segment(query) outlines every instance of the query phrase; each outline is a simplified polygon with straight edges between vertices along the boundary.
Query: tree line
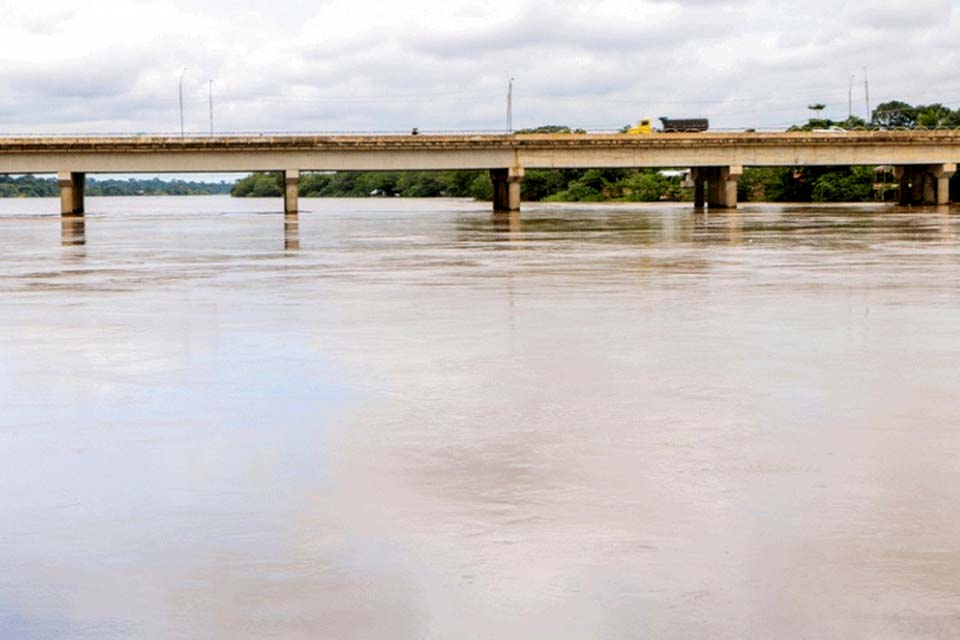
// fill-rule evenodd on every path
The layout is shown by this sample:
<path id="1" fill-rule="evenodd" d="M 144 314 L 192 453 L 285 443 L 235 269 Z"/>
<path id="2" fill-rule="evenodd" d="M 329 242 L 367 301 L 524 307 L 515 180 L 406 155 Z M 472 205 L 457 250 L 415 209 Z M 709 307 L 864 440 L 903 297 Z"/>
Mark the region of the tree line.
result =
<path id="1" fill-rule="evenodd" d="M 234 183 L 223 182 L 213 183 L 209 182 L 176 180 L 166 181 L 158 178 L 140 179 L 100 179 L 88 178 L 85 183 L 85 194 L 91 196 L 171 195 L 201 195 L 228 194 L 234 186 Z M 18 176 L 0 175 L 0 197 L 59 197 L 59 186 L 56 178 L 27 175 Z"/>

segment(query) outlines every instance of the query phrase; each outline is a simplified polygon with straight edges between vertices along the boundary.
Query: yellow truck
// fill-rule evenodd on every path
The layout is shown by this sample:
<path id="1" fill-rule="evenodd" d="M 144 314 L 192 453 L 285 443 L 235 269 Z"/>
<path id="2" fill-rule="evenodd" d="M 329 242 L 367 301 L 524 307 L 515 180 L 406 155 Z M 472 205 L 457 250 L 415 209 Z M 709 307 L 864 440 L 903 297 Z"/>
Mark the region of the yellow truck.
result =
<path id="1" fill-rule="evenodd" d="M 665 117 L 659 117 L 662 124 L 662 132 L 666 133 L 679 132 L 702 132 L 707 130 L 709 125 L 708 120 L 704 118 L 673 119 Z M 644 135 L 652 134 L 654 131 L 651 119 L 643 118 L 637 124 L 627 130 L 627 134 Z"/>
<path id="2" fill-rule="evenodd" d="M 650 119 L 641 119 L 636 125 L 628 129 L 626 133 L 635 135 L 644 134 L 644 135 L 653 133 L 652 123 Z"/>

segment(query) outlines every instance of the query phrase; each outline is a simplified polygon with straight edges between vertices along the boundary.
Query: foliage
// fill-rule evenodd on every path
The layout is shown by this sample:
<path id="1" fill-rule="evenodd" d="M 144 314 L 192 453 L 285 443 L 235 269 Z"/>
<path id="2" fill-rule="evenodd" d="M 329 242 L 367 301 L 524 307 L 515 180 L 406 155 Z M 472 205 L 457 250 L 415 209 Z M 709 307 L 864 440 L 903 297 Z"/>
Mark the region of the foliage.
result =
<path id="1" fill-rule="evenodd" d="M 749 167 L 744 169 L 743 173 L 738 181 L 738 201 L 765 201 L 780 202 L 788 200 L 786 194 L 792 179 L 792 169 L 784 167 Z"/>
<path id="2" fill-rule="evenodd" d="M 839 167 L 825 172 L 816 179 L 811 190 L 811 199 L 815 202 L 847 202 L 870 201 L 873 197 L 874 172 L 871 167 L 858 166 L 854 167 Z"/>
<path id="3" fill-rule="evenodd" d="M 913 106 L 905 102 L 895 100 L 879 104 L 872 114 L 872 122 L 883 128 L 905 128 L 926 127 L 930 128 L 941 127 L 955 128 L 960 126 L 960 109 L 953 110 L 939 103 Z"/>
<path id="4" fill-rule="evenodd" d="M 31 175 L 27 175 L 16 177 L 0 175 L 0 197 L 56 197 L 59 193 L 59 188 L 55 178 L 41 178 Z"/>
<path id="5" fill-rule="evenodd" d="M 656 172 L 649 171 L 634 173 L 621 181 L 621 187 L 623 191 L 623 198 L 630 201 L 638 201 L 649 202 L 661 200 L 668 192 L 669 179 Z"/>
<path id="6" fill-rule="evenodd" d="M 679 177 L 667 177 L 657 171 L 648 169 L 591 169 L 581 172 L 568 181 L 565 188 L 544 198 L 548 201 L 600 201 L 609 200 L 632 201 L 687 200 L 691 198 L 682 189 Z"/>
<path id="7" fill-rule="evenodd" d="M 893 100 L 878 105 L 872 112 L 872 122 L 884 128 L 897 128 L 901 127 L 912 128 L 916 122 L 916 109 L 910 105 L 901 101 Z"/>
<path id="8" fill-rule="evenodd" d="M 282 179 L 280 173 L 274 172 L 267 173 L 263 172 L 258 172 L 244 178 L 237 182 L 231 191 L 231 195 L 237 197 L 277 197 L 283 195 Z"/>
<path id="9" fill-rule="evenodd" d="M 540 201 L 553 194 L 564 190 L 571 179 L 569 173 L 561 170 L 531 169 L 526 171 L 521 186 L 521 195 L 523 199 L 530 201 Z"/>
<path id="10" fill-rule="evenodd" d="M 873 168 L 862 166 L 850 167 L 776 167 L 746 168 L 738 183 L 738 199 L 745 201 L 790 202 L 854 202 L 869 201 L 874 198 L 873 186 L 875 181 Z"/>
<path id="11" fill-rule="evenodd" d="M 848 130 L 862 128 L 867 128 L 868 125 L 866 121 L 856 116 L 851 116 L 843 120 L 835 121 L 831 119 L 818 117 L 809 119 L 808 122 L 802 125 L 795 125 L 789 128 L 788 131 L 810 131 L 818 129 L 822 129 L 839 128 Z"/>
<path id="12" fill-rule="evenodd" d="M 578 128 L 574 129 L 568 126 L 562 125 L 545 125 L 534 128 L 530 128 L 517 130 L 515 133 L 526 134 L 544 134 L 575 133 L 579 134 L 586 133 L 586 130 Z"/>
<path id="13" fill-rule="evenodd" d="M 89 196 L 171 195 L 204 195 L 229 193 L 233 185 L 227 182 L 211 183 L 179 180 L 165 181 L 158 178 L 146 179 L 129 179 L 123 180 L 111 178 L 102 179 L 88 178 L 85 184 L 85 193 Z M 39 177 L 32 175 L 12 176 L 0 175 L 0 197 L 58 197 L 59 187 L 55 177 Z"/>

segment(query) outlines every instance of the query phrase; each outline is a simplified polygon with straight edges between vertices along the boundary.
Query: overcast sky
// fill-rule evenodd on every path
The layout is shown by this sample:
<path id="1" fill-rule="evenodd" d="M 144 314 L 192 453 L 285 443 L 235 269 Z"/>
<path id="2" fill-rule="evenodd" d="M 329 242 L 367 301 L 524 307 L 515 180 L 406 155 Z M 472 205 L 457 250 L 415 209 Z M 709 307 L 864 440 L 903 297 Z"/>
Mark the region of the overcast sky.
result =
<path id="1" fill-rule="evenodd" d="M 616 128 L 644 116 L 709 116 L 712 127 L 784 127 L 808 118 L 808 103 L 827 103 L 824 115 L 840 119 L 847 116 L 849 77 L 854 73 L 853 112 L 864 116 L 863 66 L 868 66 L 871 104 L 890 99 L 960 105 L 960 0 L 797 1 L 639 0 L 580 2 L 553 0 L 380 2 L 372 0 L 190 0 L 0 0 L 0 132 L 170 132 L 179 130 L 178 85 L 182 68 L 186 130 L 202 132 L 209 128 L 208 83 L 213 80 L 214 124 L 217 131 L 324 131 L 497 130 L 504 128 L 507 79 L 514 76 L 513 124 L 516 128 L 557 122 L 594 130 Z"/>

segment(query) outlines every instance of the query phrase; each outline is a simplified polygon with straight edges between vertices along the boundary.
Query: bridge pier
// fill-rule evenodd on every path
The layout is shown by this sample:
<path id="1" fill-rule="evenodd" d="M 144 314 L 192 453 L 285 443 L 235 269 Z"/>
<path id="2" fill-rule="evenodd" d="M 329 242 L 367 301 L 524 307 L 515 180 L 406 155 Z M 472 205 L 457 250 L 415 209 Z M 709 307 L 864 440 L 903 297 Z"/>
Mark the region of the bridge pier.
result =
<path id="1" fill-rule="evenodd" d="M 894 167 L 894 177 L 899 181 L 899 204 L 904 206 L 914 204 L 925 204 L 942 205 L 950 203 L 949 181 L 956 171 L 956 163 L 942 163 L 927 165 L 904 165 Z"/>
<path id="2" fill-rule="evenodd" d="M 742 166 L 732 166 L 710 167 L 695 167 L 691 169 L 691 178 L 694 182 L 695 194 L 695 200 L 694 204 L 696 208 L 703 208 L 705 204 L 712 208 L 737 208 L 737 184 L 742 171 Z"/>
<path id="3" fill-rule="evenodd" d="M 498 212 L 504 212 L 519 211 L 521 201 L 520 192 L 524 171 L 519 165 L 505 169 L 491 169 L 490 174 L 493 185 L 493 211 Z"/>
<path id="4" fill-rule="evenodd" d="M 298 214 L 298 195 L 299 177 L 300 173 L 298 169 L 286 169 L 284 172 L 284 211 L 285 215 Z"/>
<path id="5" fill-rule="evenodd" d="M 60 193 L 61 209 L 61 214 L 65 216 L 74 215 L 84 215 L 85 173 L 62 171 L 58 173 L 58 181 Z"/>

